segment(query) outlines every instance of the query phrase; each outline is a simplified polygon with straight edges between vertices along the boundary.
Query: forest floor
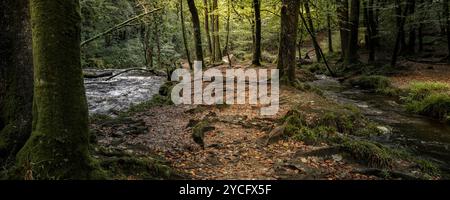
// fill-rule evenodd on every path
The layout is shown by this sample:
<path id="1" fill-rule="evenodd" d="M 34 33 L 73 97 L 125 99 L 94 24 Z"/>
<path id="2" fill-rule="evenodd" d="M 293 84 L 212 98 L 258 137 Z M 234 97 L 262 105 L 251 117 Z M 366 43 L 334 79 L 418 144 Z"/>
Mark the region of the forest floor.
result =
<path id="1" fill-rule="evenodd" d="M 392 81 L 394 86 L 400 88 L 404 88 L 408 86 L 411 82 L 420 81 L 428 81 L 441 82 L 450 84 L 450 65 L 440 64 L 438 65 L 436 64 L 420 63 L 408 61 L 401 62 L 401 64 L 409 69 L 403 73 L 397 74 L 390 77 Z"/>
<path id="2" fill-rule="evenodd" d="M 154 107 L 134 113 L 127 117 L 128 123 L 93 123 L 92 128 L 98 132 L 98 141 L 100 146 L 121 150 L 131 154 L 142 155 L 149 155 L 156 154 L 168 160 L 171 166 L 191 179 L 211 180 L 218 179 L 264 179 L 322 179 L 326 180 L 345 179 L 377 179 L 377 177 L 360 174 L 359 169 L 365 169 L 364 165 L 344 158 L 339 152 L 333 153 L 326 156 L 318 156 L 313 153 L 330 147 L 324 143 L 309 145 L 297 139 L 284 139 L 271 143 L 265 143 L 266 139 L 280 125 L 279 120 L 295 106 L 301 105 L 304 110 L 323 110 L 330 106 L 330 101 L 315 92 L 301 91 L 289 86 L 281 86 L 280 97 L 280 110 L 276 116 L 266 117 L 259 115 L 261 106 L 249 105 L 226 105 L 210 106 L 170 105 Z M 206 119 L 214 130 L 207 132 L 204 140 L 207 148 L 203 149 L 192 140 L 192 125 Z M 237 64 L 234 68 L 245 68 L 249 65 Z M 223 70 L 228 66 L 222 65 L 215 68 Z M 297 76 L 306 76 L 301 73 Z"/>

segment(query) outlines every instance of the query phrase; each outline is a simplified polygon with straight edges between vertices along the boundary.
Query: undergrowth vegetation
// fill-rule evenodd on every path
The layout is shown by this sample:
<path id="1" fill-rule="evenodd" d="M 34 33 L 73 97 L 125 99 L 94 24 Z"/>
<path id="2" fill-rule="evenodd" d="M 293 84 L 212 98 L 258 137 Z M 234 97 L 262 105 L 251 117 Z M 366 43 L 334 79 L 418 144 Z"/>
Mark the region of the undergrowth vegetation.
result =
<path id="1" fill-rule="evenodd" d="M 396 147 L 392 148 L 371 140 L 371 138 L 385 134 L 379 125 L 365 118 L 356 107 L 341 105 L 334 105 L 326 108 L 314 109 L 310 109 L 300 106 L 289 111 L 280 121 L 284 126 L 284 134 L 286 138 L 290 138 L 302 141 L 308 144 L 325 144 L 336 147 L 345 155 L 351 159 L 369 167 L 394 170 L 397 166 L 397 161 L 402 160 L 413 163 L 420 170 L 426 174 L 433 175 L 438 175 L 439 171 L 435 164 L 429 161 L 415 158 L 405 149 Z"/>
<path id="2" fill-rule="evenodd" d="M 449 123 L 450 121 L 450 87 L 448 84 L 437 82 L 414 82 L 408 87 L 407 92 L 408 92 L 407 96 L 402 98 L 406 102 L 406 107 L 409 111 L 427 116 Z"/>

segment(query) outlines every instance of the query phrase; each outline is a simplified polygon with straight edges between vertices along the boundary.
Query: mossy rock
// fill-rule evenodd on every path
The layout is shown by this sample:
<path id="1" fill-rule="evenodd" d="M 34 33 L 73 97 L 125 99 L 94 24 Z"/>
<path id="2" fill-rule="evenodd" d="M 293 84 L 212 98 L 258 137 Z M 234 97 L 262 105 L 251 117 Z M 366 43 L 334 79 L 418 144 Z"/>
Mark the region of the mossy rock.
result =
<path id="1" fill-rule="evenodd" d="M 394 165 L 394 159 L 388 149 L 382 146 L 372 142 L 364 141 L 353 140 L 349 140 L 339 145 L 341 149 L 347 153 L 356 160 L 363 162 L 370 167 L 385 168 L 392 168 Z"/>
<path id="2" fill-rule="evenodd" d="M 205 147 L 204 138 L 206 133 L 215 129 L 213 126 L 211 126 L 210 122 L 206 120 L 202 120 L 204 121 L 201 121 L 192 128 L 192 137 L 195 143 L 196 143 L 201 147 L 204 149 Z"/>
<path id="3" fill-rule="evenodd" d="M 390 81 L 387 77 L 383 76 L 374 75 L 372 76 L 361 76 L 350 80 L 350 84 L 353 86 L 357 86 L 361 88 L 361 89 L 372 90 L 381 90 L 391 86 L 391 82 Z"/>

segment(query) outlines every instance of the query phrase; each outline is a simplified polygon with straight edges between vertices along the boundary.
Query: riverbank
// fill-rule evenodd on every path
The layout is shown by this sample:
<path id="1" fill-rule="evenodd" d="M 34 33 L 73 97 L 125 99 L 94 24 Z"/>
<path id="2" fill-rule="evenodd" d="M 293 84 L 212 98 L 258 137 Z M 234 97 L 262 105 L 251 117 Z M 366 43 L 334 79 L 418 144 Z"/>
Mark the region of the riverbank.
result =
<path id="1" fill-rule="evenodd" d="M 158 101 L 135 107 L 132 112 L 122 116 L 123 122 L 107 123 L 112 119 L 102 119 L 92 123 L 92 128 L 97 135 L 98 145 L 103 148 L 116 149 L 134 155 L 150 156 L 155 155 L 167 161 L 166 165 L 190 179 L 321 179 L 329 180 L 344 179 L 439 179 L 439 175 L 434 165 L 427 161 L 413 157 L 406 151 L 400 151 L 372 140 L 376 135 L 387 135 L 386 128 L 367 119 L 357 106 L 337 103 L 309 84 L 300 84 L 295 87 L 281 86 L 280 109 L 278 115 L 269 118 L 258 115 L 260 106 L 242 105 L 195 106 L 181 106 L 167 105 L 166 101 Z M 205 150 L 193 141 L 193 132 L 205 131 L 203 141 L 206 145 Z M 300 78 L 306 80 L 315 80 L 313 75 L 304 71 L 299 73 Z M 219 70 L 227 67 L 218 66 Z M 245 67 L 244 63 L 238 67 Z"/>

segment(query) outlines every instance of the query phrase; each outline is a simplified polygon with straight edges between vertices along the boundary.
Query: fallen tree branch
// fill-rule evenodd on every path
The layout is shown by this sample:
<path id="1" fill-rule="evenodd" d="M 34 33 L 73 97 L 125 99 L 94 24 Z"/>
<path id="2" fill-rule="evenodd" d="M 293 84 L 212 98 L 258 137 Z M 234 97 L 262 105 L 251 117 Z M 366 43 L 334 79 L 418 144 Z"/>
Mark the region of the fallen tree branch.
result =
<path id="1" fill-rule="evenodd" d="M 107 81 L 108 81 L 122 74 L 132 71 L 145 71 L 153 74 L 159 76 L 162 74 L 155 71 L 155 70 L 140 68 L 130 68 L 132 69 L 127 69 L 112 76 L 104 80 Z"/>
<path id="2" fill-rule="evenodd" d="M 146 15 L 153 13 L 162 9 L 163 8 L 159 8 L 143 13 L 131 18 L 124 21 L 101 33 L 93 37 L 82 42 L 80 43 L 81 47 L 105 35 L 110 33 L 123 27 L 129 23 L 134 21 Z"/>
<path id="3" fill-rule="evenodd" d="M 104 73 L 97 74 L 95 73 L 85 73 L 83 74 L 84 78 L 89 79 L 99 78 L 111 76 L 114 74 L 111 72 L 106 72 Z"/>

